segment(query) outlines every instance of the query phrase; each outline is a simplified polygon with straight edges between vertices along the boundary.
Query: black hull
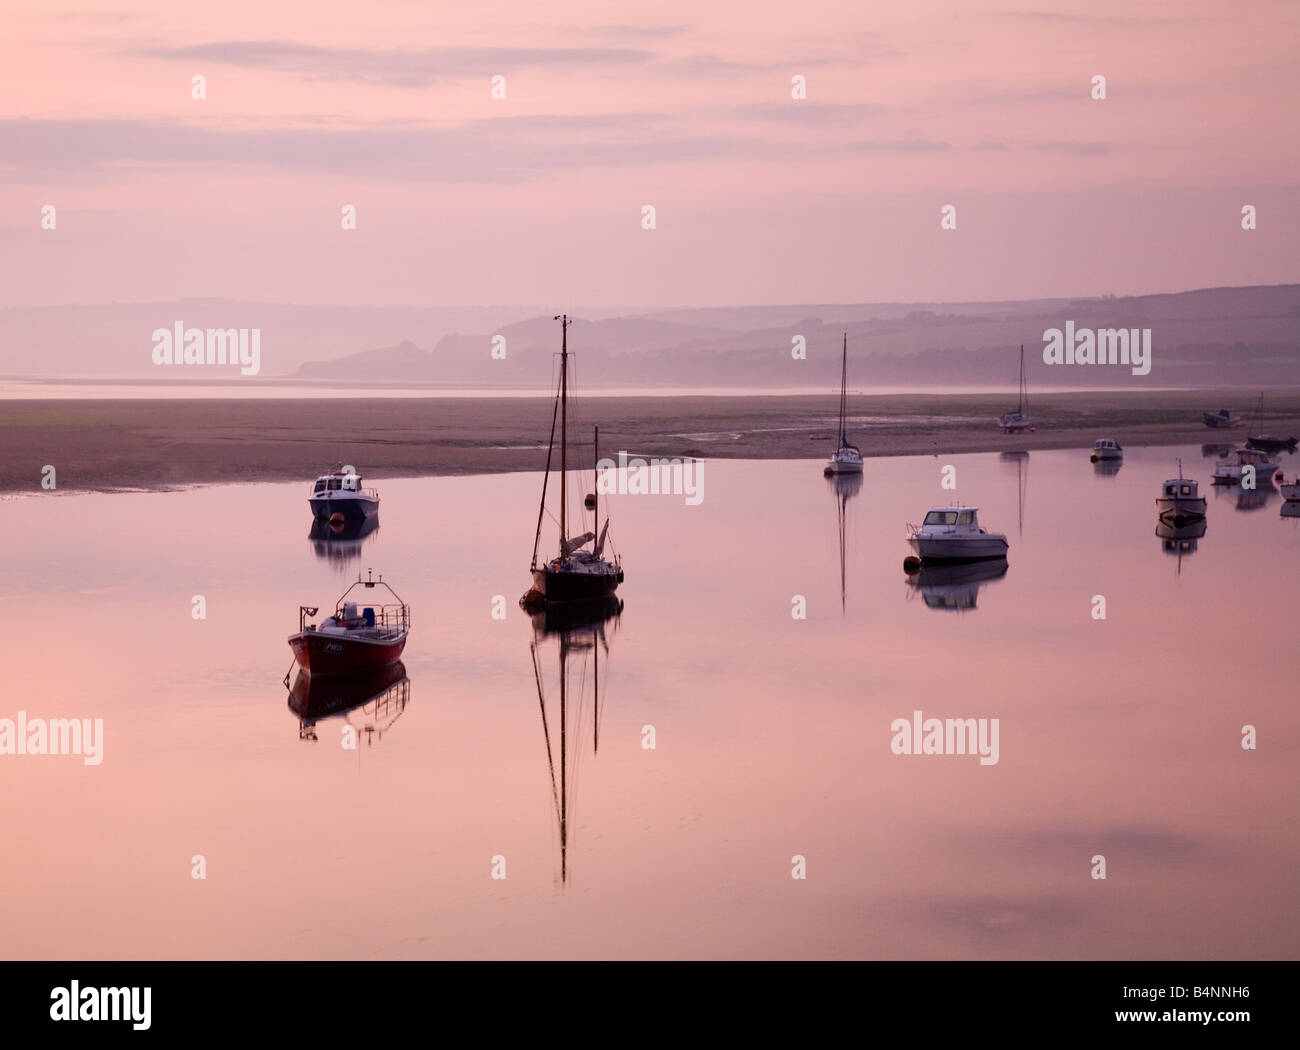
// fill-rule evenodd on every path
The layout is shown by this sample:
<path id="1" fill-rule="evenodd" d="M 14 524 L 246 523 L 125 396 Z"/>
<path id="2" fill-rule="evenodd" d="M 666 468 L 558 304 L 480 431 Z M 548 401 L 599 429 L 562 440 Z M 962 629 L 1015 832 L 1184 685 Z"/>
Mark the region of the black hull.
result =
<path id="1" fill-rule="evenodd" d="M 548 605 L 581 602 L 595 602 L 612 597 L 623 577 L 622 571 L 610 573 L 591 573 L 558 571 L 547 568 L 534 571 L 534 585 Z"/>
<path id="2" fill-rule="evenodd" d="M 1278 438 L 1259 437 L 1247 439 L 1247 447 L 1261 451 L 1281 451 L 1297 447 L 1297 439 L 1293 438 L 1282 439 Z"/>

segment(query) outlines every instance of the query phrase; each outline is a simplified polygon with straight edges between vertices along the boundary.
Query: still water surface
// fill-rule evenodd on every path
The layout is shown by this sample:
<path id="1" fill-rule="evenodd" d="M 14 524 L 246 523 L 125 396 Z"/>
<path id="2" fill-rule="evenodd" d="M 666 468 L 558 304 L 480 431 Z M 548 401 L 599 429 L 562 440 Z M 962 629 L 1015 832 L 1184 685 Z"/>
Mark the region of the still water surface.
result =
<path id="1" fill-rule="evenodd" d="M 349 542 L 312 537 L 305 483 L 215 487 L 172 493 L 33 497 L 1 503 L 7 553 L 0 612 L 8 686 L 0 716 L 104 718 L 103 764 L 52 756 L 0 756 L 0 953 L 5 957 L 423 958 L 427 957 L 1294 958 L 1300 945 L 1296 614 L 1300 519 L 1282 517 L 1280 496 L 1211 492 L 1200 448 L 1131 449 L 1117 475 L 1099 475 L 1083 451 L 869 459 L 862 485 L 837 488 L 813 462 L 709 461 L 701 506 L 668 496 L 612 496 L 613 532 L 627 572 L 621 615 L 570 635 L 539 634 L 515 601 L 527 587 L 539 474 L 381 481 L 380 527 Z M 373 566 L 413 607 L 404 680 L 376 681 L 374 703 L 313 721 L 294 714 L 283 681 L 299 603 L 330 608 L 356 572 Z M 1009 534 L 1009 568 L 908 581 L 904 524 L 953 499 L 979 506 L 985 526 Z M 999 759 L 891 754 L 891 721 L 923 716 L 1000 719 Z M 1179 457 L 1210 499 L 1206 532 L 1194 542 L 1156 536 L 1155 494 Z M 561 726 L 558 677 L 564 647 L 567 705 Z M 939 488 L 943 465 L 956 466 L 956 492 Z M 359 747 L 342 748 L 344 724 L 360 727 Z M 1258 750 L 1241 749 L 1244 724 L 1257 727 Z M 1090 878 L 1095 854 L 1106 856 L 1107 880 Z M 806 879 L 791 879 L 793 856 L 806 857 Z M 794 596 L 806 598 L 807 620 L 791 618 Z M 191 616 L 194 595 L 206 599 L 206 620 Z M 191 878 L 194 856 L 204 856 L 206 879 Z"/>

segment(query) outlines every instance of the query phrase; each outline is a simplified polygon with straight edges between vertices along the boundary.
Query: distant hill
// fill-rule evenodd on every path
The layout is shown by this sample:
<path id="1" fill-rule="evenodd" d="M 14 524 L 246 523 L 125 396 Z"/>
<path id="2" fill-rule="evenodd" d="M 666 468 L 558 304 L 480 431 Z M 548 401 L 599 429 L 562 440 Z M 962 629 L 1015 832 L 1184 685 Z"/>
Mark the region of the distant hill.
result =
<path id="1" fill-rule="evenodd" d="M 1015 385 L 1018 345 L 1025 344 L 1031 384 L 1059 386 L 1264 386 L 1300 384 L 1300 284 L 1208 289 L 1161 295 L 968 303 L 782 304 L 613 314 L 579 309 L 569 334 L 578 381 L 584 388 L 619 387 L 837 387 L 842 333 L 848 332 L 851 386 Z M 164 378 L 150 360 L 151 332 L 179 320 L 192 327 L 259 327 L 262 331 L 262 377 L 457 387 L 546 389 L 554 372 L 560 330 L 550 314 L 535 307 L 407 308 L 320 307 L 197 299 L 167 302 L 0 310 L 0 376 Z M 1152 328 L 1154 368 L 1143 378 L 1119 368 L 1048 368 L 1041 360 L 1043 331 L 1071 320 L 1080 328 Z M 807 360 L 794 361 L 789 351 L 796 336 L 806 342 Z M 505 339 L 505 359 L 492 358 L 495 336 Z M 209 378 L 198 371 L 175 378 Z"/>

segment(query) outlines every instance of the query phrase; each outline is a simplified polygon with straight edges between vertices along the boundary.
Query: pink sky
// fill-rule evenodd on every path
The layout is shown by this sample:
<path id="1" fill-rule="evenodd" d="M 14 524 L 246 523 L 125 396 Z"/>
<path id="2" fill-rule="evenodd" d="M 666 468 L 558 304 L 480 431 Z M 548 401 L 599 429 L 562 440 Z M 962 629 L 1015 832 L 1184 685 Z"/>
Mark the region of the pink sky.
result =
<path id="1" fill-rule="evenodd" d="M 0 307 L 204 296 L 312 303 L 474 305 L 555 302 L 568 308 L 996 298 L 1137 293 L 1298 280 L 1295 107 L 1300 13 L 1278 2 L 1026 4 L 1022 2 L 794 3 L 477 3 L 450 10 L 427 4 L 118 3 L 100 6 L 9 0 L 0 50 Z M 958 230 L 939 231 L 941 205 L 957 205 Z M 1240 230 L 1241 205 L 1258 207 L 1258 230 Z M 342 205 L 357 206 L 358 230 L 340 229 Z M 40 230 L 42 205 L 57 206 L 57 230 Z M 1108 99 L 1089 98 L 1094 74 L 1108 77 Z M 490 99 L 492 75 L 507 76 L 507 99 Z M 640 229 L 642 205 L 656 206 L 658 229 Z M 791 99 L 791 76 L 807 77 L 807 100 Z M 207 100 L 191 99 L 193 75 L 206 76 Z"/>

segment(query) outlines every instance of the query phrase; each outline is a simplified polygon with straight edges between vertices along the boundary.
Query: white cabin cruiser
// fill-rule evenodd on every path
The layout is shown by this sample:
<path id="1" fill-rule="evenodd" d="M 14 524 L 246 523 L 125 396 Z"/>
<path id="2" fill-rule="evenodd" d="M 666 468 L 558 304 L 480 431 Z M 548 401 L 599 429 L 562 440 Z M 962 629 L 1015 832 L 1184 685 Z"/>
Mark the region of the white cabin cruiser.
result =
<path id="1" fill-rule="evenodd" d="M 1115 441 L 1111 439 L 1099 439 L 1094 444 L 1093 451 L 1090 458 L 1094 462 L 1105 460 L 1118 460 L 1123 458 L 1123 448 Z"/>
<path id="2" fill-rule="evenodd" d="M 316 479 L 308 502 L 315 518 L 334 519 L 338 516 L 344 519 L 357 519 L 370 518 L 378 513 L 380 499 L 376 490 L 363 487 L 361 476 L 352 469 L 342 467 Z"/>
<path id="3" fill-rule="evenodd" d="M 943 561 L 971 561 L 1005 557 L 1009 548 L 1005 534 L 989 533 L 978 524 L 978 507 L 946 506 L 931 509 L 920 526 L 908 524 L 908 542 L 923 563 Z"/>
<path id="4" fill-rule="evenodd" d="M 1212 477 L 1213 484 L 1239 484 L 1246 478 L 1252 478 L 1255 485 L 1270 485 L 1274 474 L 1278 471 L 1278 464 L 1265 451 L 1249 448 L 1240 448 L 1235 451 L 1236 462 L 1226 462 L 1218 464 L 1213 468 Z"/>

